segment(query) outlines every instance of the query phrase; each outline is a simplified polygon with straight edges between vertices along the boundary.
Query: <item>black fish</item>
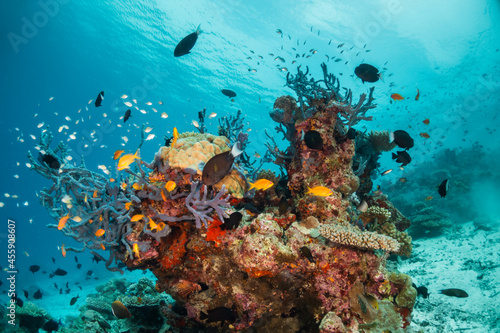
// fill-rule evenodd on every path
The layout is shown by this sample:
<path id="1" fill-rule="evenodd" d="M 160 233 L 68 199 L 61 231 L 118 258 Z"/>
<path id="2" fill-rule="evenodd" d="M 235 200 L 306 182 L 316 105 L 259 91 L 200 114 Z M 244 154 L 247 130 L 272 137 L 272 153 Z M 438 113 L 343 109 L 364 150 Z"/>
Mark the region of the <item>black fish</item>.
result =
<path id="1" fill-rule="evenodd" d="M 261 210 L 251 203 L 245 204 L 244 209 L 246 210 L 252 214 L 258 215 L 262 213 L 262 210 Z"/>
<path id="2" fill-rule="evenodd" d="M 382 75 L 377 68 L 371 65 L 367 64 L 362 64 L 356 67 L 354 72 L 356 76 L 357 76 L 361 79 L 363 83 L 368 82 L 376 82 L 380 79 Z"/>
<path id="3" fill-rule="evenodd" d="M 61 165 L 58 159 L 54 156 L 48 153 L 45 154 L 39 153 L 38 160 L 42 162 L 42 164 L 45 163 L 51 168 L 56 170 L 60 168 Z"/>
<path id="4" fill-rule="evenodd" d="M 354 128 L 350 128 L 347 132 L 346 134 L 347 138 L 351 139 L 349 140 L 354 140 L 356 138 L 357 134 L 356 130 Z"/>
<path id="5" fill-rule="evenodd" d="M 305 246 L 304 246 L 300 248 L 300 250 L 301 254 L 305 256 L 308 261 L 312 263 L 315 263 L 315 261 L 309 248 Z"/>
<path id="6" fill-rule="evenodd" d="M 60 287 L 59 294 L 63 294 L 63 289 L 61 288 Z"/>
<path id="7" fill-rule="evenodd" d="M 424 298 L 428 298 L 429 296 L 428 290 L 427 287 L 424 286 L 416 287 L 417 286 L 413 284 L 414 287 L 417 291 L 417 296 L 420 295 Z"/>
<path id="8" fill-rule="evenodd" d="M 104 91 L 101 91 L 98 95 L 95 102 L 95 107 L 97 107 L 101 106 L 102 101 L 104 98 Z"/>
<path id="9" fill-rule="evenodd" d="M 131 110 L 129 109 L 125 112 L 124 117 L 124 124 L 131 116 Z"/>
<path id="10" fill-rule="evenodd" d="M 92 276 L 93 275 L 93 271 L 92 270 L 88 270 L 86 274 L 88 276 Z"/>
<path id="11" fill-rule="evenodd" d="M 311 149 L 321 150 L 323 147 L 323 140 L 319 132 L 318 132 L 314 130 L 311 130 L 304 134 L 304 141 L 307 147 Z"/>
<path id="12" fill-rule="evenodd" d="M 65 292 L 65 294 L 69 294 L 71 290 L 72 289 L 67 289 Z"/>
<path id="13" fill-rule="evenodd" d="M 233 230 L 237 228 L 238 228 L 242 218 L 242 214 L 239 212 L 234 212 L 228 217 L 230 218 L 224 218 L 224 222 L 220 227 L 221 230 Z"/>
<path id="14" fill-rule="evenodd" d="M 187 316 L 188 314 L 187 310 L 185 307 L 185 303 L 179 302 L 181 301 L 176 301 L 172 307 L 173 308 L 171 308 L 173 312 L 181 316 Z"/>
<path id="15" fill-rule="evenodd" d="M 174 56 L 179 57 L 187 54 L 191 52 L 190 51 L 194 46 L 197 40 L 199 34 L 201 34 L 200 26 L 198 26 L 197 30 L 194 32 L 185 37 L 179 42 L 175 48 L 174 52 Z"/>
<path id="16" fill-rule="evenodd" d="M 214 185 L 224 178 L 230 171 L 232 167 L 235 158 L 243 152 L 237 148 L 237 144 L 235 144 L 231 150 L 214 156 L 206 163 L 203 169 L 202 176 L 202 180 L 203 184 L 208 185 Z"/>
<path id="17" fill-rule="evenodd" d="M 75 258 L 75 262 L 78 263 L 78 259 L 76 255 L 74 258 Z"/>
<path id="18" fill-rule="evenodd" d="M 16 296 L 12 297 L 13 300 L 15 300 L 15 302 L 19 307 L 23 307 L 24 302 L 21 300 L 23 299 L 21 299 Z"/>
<path id="19" fill-rule="evenodd" d="M 36 272 L 40 270 L 40 266 L 36 265 L 32 265 L 29 267 L 29 271 L 30 271 L 34 274 Z"/>
<path id="20" fill-rule="evenodd" d="M 198 282 L 199 286 L 200 284 L 201 290 L 200 292 L 204 291 L 209 289 L 209 286 L 206 284 L 202 282 Z"/>
<path id="21" fill-rule="evenodd" d="M 72 298 L 70 301 L 70 306 L 74 305 L 78 299 L 79 297 L 79 295 L 76 295 L 78 296 Z"/>
<path id="22" fill-rule="evenodd" d="M 54 277 L 55 275 L 60 276 L 64 276 L 68 273 L 67 272 L 59 268 L 58 269 L 51 274 L 50 273 L 50 278 Z"/>
<path id="23" fill-rule="evenodd" d="M 233 310 L 229 308 L 225 307 L 219 307 L 214 309 L 208 310 L 208 314 L 207 314 L 203 312 L 200 313 L 200 319 L 203 320 L 207 319 L 206 320 L 207 323 L 223 321 L 227 321 L 231 323 L 235 321 L 237 317 L 233 312 Z"/>
<path id="24" fill-rule="evenodd" d="M 91 262 L 99 263 L 97 262 L 102 261 L 102 259 L 98 256 L 94 254 L 94 255 L 91 260 L 93 261 Z"/>
<path id="25" fill-rule="evenodd" d="M 23 290 L 25 298 L 28 299 L 29 297 L 28 298 L 29 295 L 27 291 L 25 290 Z"/>
<path id="26" fill-rule="evenodd" d="M 56 258 L 52 257 L 52 262 L 55 263 L 55 259 Z"/>
<path id="27" fill-rule="evenodd" d="M 464 290 L 459 289 L 455 289 L 451 288 L 453 289 L 448 289 L 440 290 L 440 293 L 449 296 L 461 298 L 465 298 L 469 296 Z"/>
<path id="28" fill-rule="evenodd" d="M 284 197 L 286 196 L 282 196 L 279 203 L 278 209 L 279 215 L 283 215 L 287 213 L 288 209 L 288 203 L 286 198 Z"/>
<path id="29" fill-rule="evenodd" d="M 54 283 L 54 287 L 57 289 L 59 289 L 59 288 L 56 283 Z"/>
<path id="30" fill-rule="evenodd" d="M 69 288 L 69 282 L 66 283 L 66 288 Z"/>
<path id="31" fill-rule="evenodd" d="M 397 163 L 402 163 L 402 166 L 406 166 L 407 165 L 411 162 L 411 158 L 409 154 L 405 151 L 398 151 L 397 154 L 393 153 L 392 154 L 392 159 L 395 159 Z"/>
<path id="32" fill-rule="evenodd" d="M 390 133 L 390 142 L 394 142 L 395 144 L 401 148 L 408 149 L 412 148 L 414 146 L 414 142 L 413 140 L 407 132 L 403 130 L 397 130 L 395 131 Z"/>
<path id="33" fill-rule="evenodd" d="M 77 265 L 77 269 L 81 269 L 82 265 L 83 264 L 79 263 Z"/>
<path id="34" fill-rule="evenodd" d="M 448 191 L 448 187 L 449 181 L 450 180 L 446 179 L 438 186 L 438 193 L 439 193 L 441 197 L 445 197 Z"/>
<path id="35" fill-rule="evenodd" d="M 60 323 L 56 322 L 55 320 L 51 319 L 43 324 L 42 329 L 48 332 L 58 331 Z"/>
<path id="36" fill-rule="evenodd" d="M 37 292 L 34 293 L 33 296 L 34 299 L 40 299 L 42 298 L 42 294 L 39 288 L 37 291 Z"/>
<path id="37" fill-rule="evenodd" d="M 230 98 L 235 97 L 236 97 L 236 93 L 234 91 L 227 89 L 222 89 L 221 92 L 226 96 Z"/>

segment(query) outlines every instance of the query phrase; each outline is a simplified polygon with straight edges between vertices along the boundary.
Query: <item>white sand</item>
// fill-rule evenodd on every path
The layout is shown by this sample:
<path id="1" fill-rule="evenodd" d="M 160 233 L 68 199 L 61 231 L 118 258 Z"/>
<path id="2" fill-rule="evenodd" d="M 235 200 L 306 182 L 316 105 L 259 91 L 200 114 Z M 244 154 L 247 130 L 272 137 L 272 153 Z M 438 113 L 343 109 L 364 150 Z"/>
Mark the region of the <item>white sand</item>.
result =
<path id="1" fill-rule="evenodd" d="M 413 321 L 411 325 L 413 329 L 431 333 L 462 332 L 500 332 L 500 230 L 500 221 L 495 224 L 487 225 L 493 230 L 487 231 L 477 229 L 473 222 L 455 226 L 443 236 L 429 239 L 421 239 L 414 241 L 414 246 L 411 258 L 400 262 L 398 267 L 401 272 L 409 274 L 417 286 L 426 286 L 430 294 L 429 298 L 425 299 L 420 296 L 413 312 Z M 439 293 L 440 289 L 456 288 L 464 290 L 469 294 L 469 298 L 462 298 L 450 297 Z"/>

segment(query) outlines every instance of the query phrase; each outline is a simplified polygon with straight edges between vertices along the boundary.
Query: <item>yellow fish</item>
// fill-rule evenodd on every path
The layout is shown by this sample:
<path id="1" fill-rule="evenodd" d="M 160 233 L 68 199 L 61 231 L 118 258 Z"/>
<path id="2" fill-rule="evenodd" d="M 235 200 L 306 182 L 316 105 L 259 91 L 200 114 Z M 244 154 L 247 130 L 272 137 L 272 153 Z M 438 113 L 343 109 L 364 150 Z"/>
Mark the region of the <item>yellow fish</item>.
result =
<path id="1" fill-rule="evenodd" d="M 158 231 L 162 231 L 165 227 L 167 225 L 163 222 L 160 222 L 159 224 L 158 222 Z"/>
<path id="2" fill-rule="evenodd" d="M 138 156 L 139 150 L 134 154 L 127 154 L 121 157 L 119 160 L 117 169 L 120 171 L 130 167 L 129 166 L 134 162 L 135 159 L 140 159 L 139 154 Z"/>
<path id="3" fill-rule="evenodd" d="M 172 191 L 176 188 L 176 184 L 175 182 L 170 180 L 171 181 L 168 181 L 165 185 L 165 189 L 166 187 L 167 191 L 171 192 Z"/>
<path id="4" fill-rule="evenodd" d="M 117 150 L 115 151 L 113 156 L 114 160 L 118 159 L 124 151 L 125 150 Z"/>
<path id="5" fill-rule="evenodd" d="M 103 236 L 105 234 L 105 230 L 103 229 L 98 229 L 95 233 L 96 236 L 99 237 Z"/>
<path id="6" fill-rule="evenodd" d="M 171 147 L 174 148 L 176 143 L 179 136 L 179 135 L 178 131 L 176 127 L 174 127 L 173 132 L 173 140 L 171 144 Z"/>
<path id="7" fill-rule="evenodd" d="M 88 196 L 86 192 L 85 194 L 85 197 L 84 200 L 86 204 L 88 201 Z"/>
<path id="8" fill-rule="evenodd" d="M 64 228 L 69 218 L 69 212 L 68 214 L 60 218 L 58 226 L 58 230 L 60 230 Z"/>
<path id="9" fill-rule="evenodd" d="M 254 188 L 258 190 L 266 190 L 273 186 L 275 184 L 271 181 L 263 178 L 258 180 L 254 183 L 248 183 L 251 185 L 249 189 L 250 190 Z"/>
<path id="10" fill-rule="evenodd" d="M 93 193 L 93 198 L 96 198 L 98 193 L 98 190 L 95 190 Z"/>
<path id="11" fill-rule="evenodd" d="M 134 183 L 132 187 L 136 190 L 141 190 L 142 189 L 142 185 L 141 187 L 138 183 Z"/>
<path id="12" fill-rule="evenodd" d="M 128 185 L 124 182 L 122 182 L 121 185 L 122 190 L 125 190 L 127 186 Z"/>
<path id="13" fill-rule="evenodd" d="M 133 202 L 128 202 L 126 203 L 125 204 L 125 209 L 128 210 L 129 210 L 132 203 Z"/>
<path id="14" fill-rule="evenodd" d="M 140 254 L 138 245 L 139 244 L 135 243 L 133 245 L 133 251 L 135 255 L 139 258 L 140 258 Z"/>
<path id="15" fill-rule="evenodd" d="M 315 196 L 319 196 L 324 197 L 329 196 L 333 194 L 332 190 L 323 186 L 317 186 L 313 188 L 308 188 L 308 192 L 305 193 L 307 194 L 311 194 Z"/>
<path id="16" fill-rule="evenodd" d="M 131 219 L 132 222 L 136 222 L 140 220 L 145 216 L 141 214 L 136 214 L 138 215 L 134 215 Z"/>
<path id="17" fill-rule="evenodd" d="M 149 219 L 149 223 L 150 229 L 153 231 L 154 230 L 158 231 L 158 226 L 150 217 Z"/>

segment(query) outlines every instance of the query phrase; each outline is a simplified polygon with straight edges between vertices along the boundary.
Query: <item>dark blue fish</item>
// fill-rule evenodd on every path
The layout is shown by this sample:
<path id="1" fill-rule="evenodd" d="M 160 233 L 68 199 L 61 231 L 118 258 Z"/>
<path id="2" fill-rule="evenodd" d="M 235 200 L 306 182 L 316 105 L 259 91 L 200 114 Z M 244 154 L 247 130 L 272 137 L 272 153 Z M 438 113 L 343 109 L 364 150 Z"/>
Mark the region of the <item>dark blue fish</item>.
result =
<path id="1" fill-rule="evenodd" d="M 197 40 L 199 34 L 201 34 L 200 26 L 198 26 L 197 30 L 194 32 L 183 38 L 177 45 L 174 51 L 174 55 L 175 57 L 179 57 L 187 54 L 191 52 L 190 51 L 194 46 Z"/>
<path id="2" fill-rule="evenodd" d="M 401 163 L 403 164 L 400 166 L 405 166 L 409 164 L 411 161 L 412 160 L 410 156 L 407 152 L 403 150 L 404 151 L 398 151 L 397 154 L 393 153 L 392 154 L 392 159 L 396 160 L 396 162 Z"/>
<path id="3" fill-rule="evenodd" d="M 124 124 L 131 116 L 131 110 L 129 109 L 125 112 L 124 117 Z"/>
<path id="4" fill-rule="evenodd" d="M 39 288 L 37 291 L 37 292 L 34 293 L 33 296 L 34 299 L 40 299 L 42 298 L 42 294 Z"/>
<path id="5" fill-rule="evenodd" d="M 32 265 L 29 267 L 29 271 L 33 273 L 33 274 L 38 271 L 40 270 L 40 266 L 36 265 Z"/>
<path id="6" fill-rule="evenodd" d="M 221 92 L 226 96 L 230 98 L 235 97 L 236 97 L 236 93 L 234 91 L 227 89 L 222 89 Z"/>
<path id="7" fill-rule="evenodd" d="M 449 180 L 447 179 L 446 178 L 438 187 L 438 193 L 439 193 L 441 197 L 445 197 L 447 195 L 448 189 Z"/>
<path id="8" fill-rule="evenodd" d="M 217 184 L 221 180 L 229 173 L 232 167 L 235 158 L 243 152 L 237 148 L 237 144 L 234 144 L 232 150 L 214 156 L 207 162 L 203 168 L 202 177 L 202 183 L 208 186 Z"/>

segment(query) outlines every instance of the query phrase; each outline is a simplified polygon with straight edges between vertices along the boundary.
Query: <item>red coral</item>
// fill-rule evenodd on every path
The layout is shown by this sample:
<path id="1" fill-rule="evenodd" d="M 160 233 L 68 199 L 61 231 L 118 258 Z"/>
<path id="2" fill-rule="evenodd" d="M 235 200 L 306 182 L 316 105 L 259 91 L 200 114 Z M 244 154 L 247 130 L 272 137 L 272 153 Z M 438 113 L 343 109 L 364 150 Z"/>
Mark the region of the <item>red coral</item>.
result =
<path id="1" fill-rule="evenodd" d="M 213 220 L 208 222 L 208 228 L 206 234 L 206 241 L 211 241 L 215 242 L 215 246 L 218 247 L 222 242 L 224 238 L 227 231 L 221 229 L 220 227 L 223 223 L 216 217 L 215 216 Z"/>
<path id="2" fill-rule="evenodd" d="M 162 267 L 165 269 L 169 269 L 173 267 L 182 263 L 182 259 L 186 252 L 185 245 L 187 240 L 187 236 L 184 231 L 180 236 L 174 240 L 173 244 L 169 247 L 168 251 L 161 260 Z"/>

